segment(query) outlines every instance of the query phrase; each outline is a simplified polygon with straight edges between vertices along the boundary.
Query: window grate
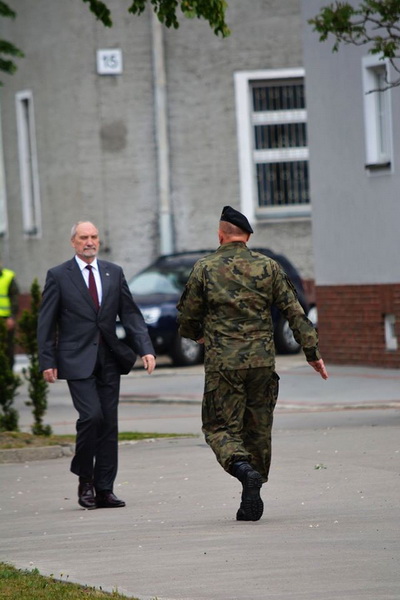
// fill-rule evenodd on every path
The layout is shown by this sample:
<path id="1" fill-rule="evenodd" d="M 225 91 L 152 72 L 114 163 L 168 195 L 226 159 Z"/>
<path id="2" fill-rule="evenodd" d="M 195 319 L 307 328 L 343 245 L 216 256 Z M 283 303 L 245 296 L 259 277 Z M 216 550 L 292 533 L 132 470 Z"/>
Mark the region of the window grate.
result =
<path id="1" fill-rule="evenodd" d="M 305 94 L 303 79 L 281 80 L 258 82 L 252 82 L 252 88 L 253 110 L 252 114 L 253 132 L 253 155 L 256 173 L 259 208 L 304 205 L 310 203 L 308 169 L 308 161 L 303 159 L 308 158 L 307 121 Z"/>
<path id="2" fill-rule="evenodd" d="M 281 111 L 300 109 L 305 109 L 305 96 L 303 83 L 298 82 L 293 84 L 271 83 L 253 86 L 253 104 L 255 112 L 262 111 Z"/>
<path id="3" fill-rule="evenodd" d="M 259 203 L 259 207 L 283 206 L 303 204 L 308 204 L 310 201 L 309 194 L 308 161 L 293 161 L 289 162 L 265 163 L 256 165 Z"/>

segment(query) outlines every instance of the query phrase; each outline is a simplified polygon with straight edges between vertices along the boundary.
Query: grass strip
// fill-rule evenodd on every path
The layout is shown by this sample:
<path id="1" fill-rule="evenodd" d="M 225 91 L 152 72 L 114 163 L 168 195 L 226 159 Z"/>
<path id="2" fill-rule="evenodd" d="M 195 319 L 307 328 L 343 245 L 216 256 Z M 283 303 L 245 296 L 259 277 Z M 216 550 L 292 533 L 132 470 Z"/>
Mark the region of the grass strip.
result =
<path id="1" fill-rule="evenodd" d="M 37 436 L 29 433 L 19 432 L 0 432 L 0 449 L 9 449 L 33 447 L 39 447 L 55 445 L 67 445 L 75 443 L 75 435 L 63 435 Z M 176 434 L 148 432 L 119 432 L 119 441 L 137 441 L 149 439 L 162 438 L 197 437 L 195 434 Z"/>
<path id="2" fill-rule="evenodd" d="M 105 592 L 100 588 L 90 587 L 72 583 L 65 580 L 58 580 L 52 577 L 46 577 L 40 574 L 36 568 L 31 571 L 25 570 L 20 570 L 6 563 L 0 562 L 0 596 L 2 600 L 82 600 L 101 599 L 126 600 L 126 596 L 119 594 L 117 590 L 110 593 Z M 139 599 L 131 597 L 134 600 Z"/>

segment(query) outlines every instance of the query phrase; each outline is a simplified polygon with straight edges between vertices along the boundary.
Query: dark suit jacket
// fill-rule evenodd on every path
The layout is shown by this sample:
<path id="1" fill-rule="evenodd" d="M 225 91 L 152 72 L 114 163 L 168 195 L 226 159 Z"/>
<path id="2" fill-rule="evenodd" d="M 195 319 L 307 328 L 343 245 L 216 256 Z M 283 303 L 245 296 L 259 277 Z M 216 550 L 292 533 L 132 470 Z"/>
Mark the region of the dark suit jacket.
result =
<path id="1" fill-rule="evenodd" d="M 99 342 L 105 343 L 114 354 L 119 366 L 120 373 L 128 373 L 136 360 L 136 355 L 155 354 L 147 329 L 140 311 L 133 300 L 121 268 L 113 263 L 97 260 L 102 284 L 102 305 L 97 312 L 77 262 L 74 258 L 49 270 L 47 274 L 38 321 L 38 340 L 40 369 L 57 368 L 59 379 L 84 379 L 92 374 L 96 363 Z M 127 335 L 124 341 L 119 340 L 116 334 L 116 323 L 118 315 Z"/>

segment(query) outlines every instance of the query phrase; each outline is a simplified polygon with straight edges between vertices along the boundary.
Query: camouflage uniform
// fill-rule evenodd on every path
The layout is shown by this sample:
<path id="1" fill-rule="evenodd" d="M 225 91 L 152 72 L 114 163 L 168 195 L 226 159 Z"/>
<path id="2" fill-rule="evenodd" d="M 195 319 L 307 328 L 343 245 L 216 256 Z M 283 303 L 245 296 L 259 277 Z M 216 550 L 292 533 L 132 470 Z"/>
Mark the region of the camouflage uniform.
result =
<path id="1" fill-rule="evenodd" d="M 202 409 L 203 431 L 221 466 L 228 472 L 236 461 L 247 461 L 261 474 L 263 481 L 267 481 L 271 457 L 271 433 L 274 409 L 277 399 L 279 378 L 275 371 L 275 350 L 271 306 L 276 305 L 287 319 L 297 341 L 302 347 L 308 361 L 314 361 L 320 358 L 317 333 L 301 307 L 294 287 L 281 267 L 273 260 L 259 253 L 252 251 L 242 242 L 230 242 L 219 247 L 216 252 L 198 261 L 193 269 L 177 307 L 180 336 L 197 340 L 204 337 L 205 351 L 205 386 Z"/>

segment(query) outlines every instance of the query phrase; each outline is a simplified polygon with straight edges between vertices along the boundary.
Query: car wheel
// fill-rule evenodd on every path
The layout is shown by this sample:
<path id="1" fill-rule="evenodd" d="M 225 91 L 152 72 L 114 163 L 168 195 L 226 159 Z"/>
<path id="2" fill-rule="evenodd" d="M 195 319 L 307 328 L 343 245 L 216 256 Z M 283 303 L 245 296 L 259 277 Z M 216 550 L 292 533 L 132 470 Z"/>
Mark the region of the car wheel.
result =
<path id="1" fill-rule="evenodd" d="M 175 366 L 189 366 L 198 364 L 203 361 L 203 345 L 187 338 L 183 338 L 177 334 L 170 355 Z"/>
<path id="2" fill-rule="evenodd" d="M 274 333 L 276 351 L 281 354 L 297 354 L 300 350 L 300 346 L 295 339 L 292 331 L 289 326 L 288 321 L 284 317 L 280 317 Z"/>

